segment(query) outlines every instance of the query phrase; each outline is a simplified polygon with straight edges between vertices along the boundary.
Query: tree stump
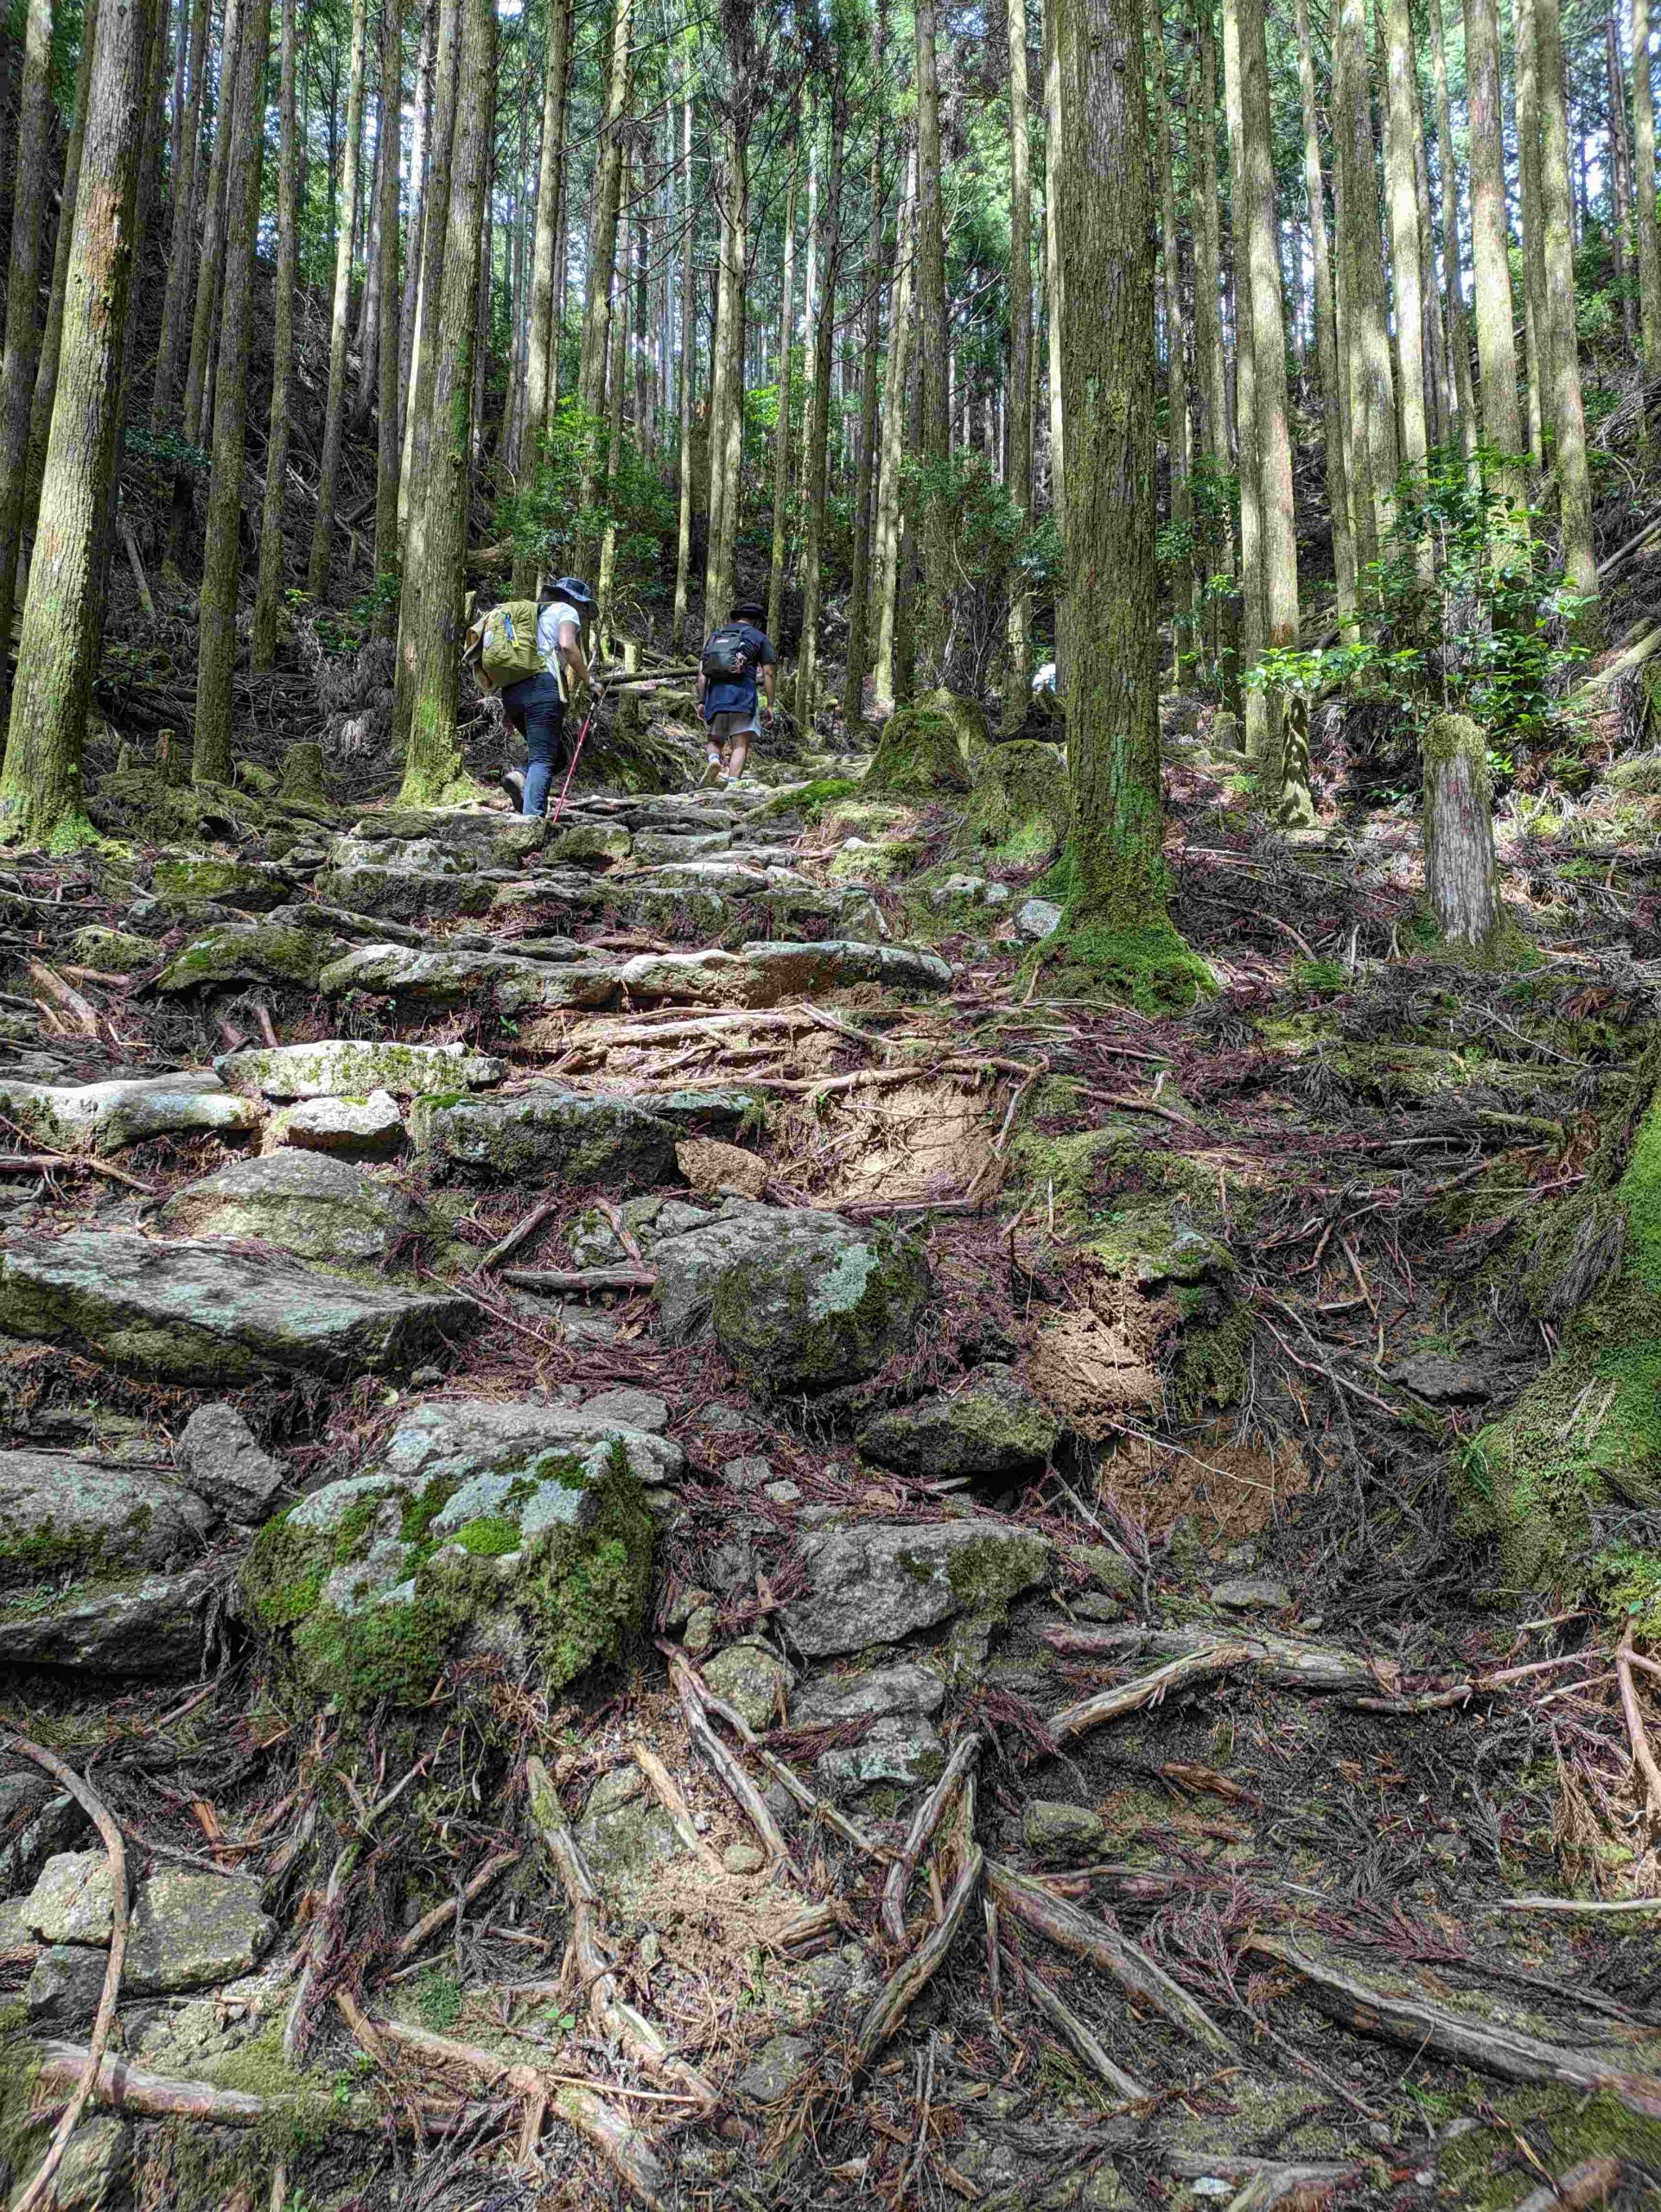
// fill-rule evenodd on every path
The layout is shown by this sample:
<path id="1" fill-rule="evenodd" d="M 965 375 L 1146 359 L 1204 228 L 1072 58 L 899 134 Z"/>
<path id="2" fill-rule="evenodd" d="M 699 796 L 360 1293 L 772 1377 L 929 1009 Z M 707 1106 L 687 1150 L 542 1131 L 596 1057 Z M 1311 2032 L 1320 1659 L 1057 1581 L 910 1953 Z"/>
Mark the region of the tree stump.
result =
<path id="1" fill-rule="evenodd" d="M 291 745 L 285 757 L 283 774 L 277 794 L 279 800 L 320 805 L 328 804 L 328 795 L 324 779 L 322 747 L 317 741 L 303 741 Z"/>
<path id="2" fill-rule="evenodd" d="M 1485 732 L 1469 717 L 1452 714 L 1435 716 L 1424 731 L 1422 746 L 1424 775 L 1423 834 L 1427 899 L 1445 943 L 1452 949 L 1481 952 L 1488 948 L 1499 922 L 1491 789 Z"/>

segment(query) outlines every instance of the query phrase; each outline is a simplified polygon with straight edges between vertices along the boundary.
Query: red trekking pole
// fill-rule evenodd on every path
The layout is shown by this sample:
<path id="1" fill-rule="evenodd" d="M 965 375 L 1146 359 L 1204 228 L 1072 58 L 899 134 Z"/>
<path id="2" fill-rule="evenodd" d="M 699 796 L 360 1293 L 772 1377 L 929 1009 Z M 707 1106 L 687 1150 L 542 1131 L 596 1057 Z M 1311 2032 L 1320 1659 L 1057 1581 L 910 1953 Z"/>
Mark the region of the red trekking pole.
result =
<path id="1" fill-rule="evenodd" d="M 589 708 L 579 731 L 559 797 L 549 817 L 550 829 L 557 824 L 567 799 L 582 752 L 599 706 L 605 695 L 606 687 L 602 684 L 594 693 Z"/>

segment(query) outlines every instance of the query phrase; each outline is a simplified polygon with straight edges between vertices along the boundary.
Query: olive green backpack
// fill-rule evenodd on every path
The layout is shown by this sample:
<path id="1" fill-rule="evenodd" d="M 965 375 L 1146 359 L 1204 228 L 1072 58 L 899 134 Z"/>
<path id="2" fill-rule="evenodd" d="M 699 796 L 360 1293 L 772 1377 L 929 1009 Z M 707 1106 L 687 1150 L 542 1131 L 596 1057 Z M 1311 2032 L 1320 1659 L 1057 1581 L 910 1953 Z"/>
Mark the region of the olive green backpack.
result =
<path id="1" fill-rule="evenodd" d="M 544 663 L 538 647 L 538 601 L 512 601 L 493 606 L 474 621 L 467 634 L 463 658 L 477 669 L 487 689 L 495 692 L 543 672 Z"/>

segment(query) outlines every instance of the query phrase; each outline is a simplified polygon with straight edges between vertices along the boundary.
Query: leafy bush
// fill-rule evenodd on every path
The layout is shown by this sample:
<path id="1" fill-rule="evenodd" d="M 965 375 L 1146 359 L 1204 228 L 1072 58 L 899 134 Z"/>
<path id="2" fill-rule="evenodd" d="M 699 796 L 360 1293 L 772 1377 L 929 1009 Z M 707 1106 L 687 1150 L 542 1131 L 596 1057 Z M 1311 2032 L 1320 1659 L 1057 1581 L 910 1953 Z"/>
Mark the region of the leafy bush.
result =
<path id="1" fill-rule="evenodd" d="M 575 571 L 610 529 L 615 531 L 614 579 L 617 588 L 640 588 L 659 581 L 666 553 L 671 565 L 678 513 L 664 480 L 642 454 L 627 429 L 619 439 L 608 473 L 604 465 L 608 435 L 605 421 L 570 397 L 562 401 L 543 440 L 537 468 L 530 485 L 502 498 L 499 505 L 498 526 L 518 558 L 529 558 L 552 572 Z M 594 496 L 584 505 L 584 486 L 592 487 Z"/>

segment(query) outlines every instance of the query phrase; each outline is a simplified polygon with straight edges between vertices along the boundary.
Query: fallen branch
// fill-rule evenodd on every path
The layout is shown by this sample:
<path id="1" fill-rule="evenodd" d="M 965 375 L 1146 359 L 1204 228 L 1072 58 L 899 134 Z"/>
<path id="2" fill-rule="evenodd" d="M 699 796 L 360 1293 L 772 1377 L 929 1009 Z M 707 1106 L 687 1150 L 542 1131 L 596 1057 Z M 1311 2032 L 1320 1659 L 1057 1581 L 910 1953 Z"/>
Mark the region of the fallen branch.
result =
<path id="1" fill-rule="evenodd" d="M 1638 1697 L 1633 1675 L 1633 1627 L 1629 1623 L 1615 1660 L 1619 1678 L 1622 1707 L 1636 1770 L 1643 1777 L 1651 1820 L 1661 1819 L 1661 1770 L 1651 1746 Z"/>
<path id="2" fill-rule="evenodd" d="M 738 1711 L 712 1690 L 697 1669 L 674 1646 L 660 1642 L 659 1648 L 689 1674 L 703 1707 L 723 1720 L 733 1731 L 740 1741 L 810 1816 L 822 1821 L 857 1849 L 873 1857 L 887 1856 L 887 1851 L 848 1816 L 822 1798 L 783 1760 L 761 1744 Z"/>
<path id="3" fill-rule="evenodd" d="M 533 1756 L 525 1763 L 531 1815 L 545 1852 L 562 1883 L 572 1915 L 571 1947 L 582 1983 L 588 1989 L 590 2013 L 601 2040 L 654 2075 L 678 2084 L 693 2101 L 707 2108 L 716 2101 L 717 2091 L 690 2063 L 674 2056 L 659 2029 L 619 1994 L 614 1965 L 603 1942 L 598 1891 L 544 1764 Z"/>
<path id="4" fill-rule="evenodd" d="M 451 2064 L 502 2084 L 529 2101 L 541 2101 L 601 2154 L 634 2198 L 652 2212 L 662 2212 L 670 2182 L 655 2153 L 620 2113 L 595 2091 L 566 2083 L 555 2087 L 532 2066 L 508 2061 L 499 2054 L 389 2018 L 372 2024 L 377 2031 L 437 2064 Z"/>
<path id="5" fill-rule="evenodd" d="M 78 1775 L 52 1751 L 21 1736 L 0 1734 L 0 1752 L 22 1758 L 41 1768 L 66 1789 L 95 1823 L 106 1853 L 112 1894 L 112 1925 L 108 1959 L 82 2075 L 77 2082 L 35 2173 L 12 2202 L 12 2212 L 32 2212 L 45 2202 L 83 2110 L 99 2082 L 105 2053 L 113 2024 L 127 1939 L 129 1912 L 124 1847 L 120 1830 L 104 1800 Z"/>
<path id="6" fill-rule="evenodd" d="M 891 1866 L 885 1881 L 881 1912 L 883 1927 L 895 1942 L 903 1942 L 905 1934 L 904 1907 L 907 1891 L 926 1850 L 959 1789 L 978 1759 L 984 1741 L 978 1732 L 971 1732 L 959 1740 L 941 1775 L 914 1816 L 901 1854 Z"/>
<path id="7" fill-rule="evenodd" d="M 0 1172 L 57 1173 L 64 1171 L 102 1176 L 149 1197 L 155 1195 L 156 1185 L 143 1182 L 100 1159 L 81 1155 L 68 1155 L 59 1153 L 0 1153 Z"/>
<path id="8" fill-rule="evenodd" d="M 207 2082 L 162 2076 L 132 2067 L 122 2058 L 105 2055 L 95 2064 L 90 2048 L 50 2041 L 37 2046 L 37 2090 L 60 2094 L 96 2090 L 99 2102 L 123 2113 L 146 2118 L 176 2116 L 223 2125 L 255 2126 L 277 2107 L 275 2101 Z M 80 2105 L 73 2102 L 70 2107 L 79 2119 Z"/>
<path id="9" fill-rule="evenodd" d="M 500 1278 L 512 1287 L 545 1293 L 582 1294 L 623 1290 L 648 1290 L 655 1287 L 659 1278 L 654 1271 L 633 1267 L 617 1266 L 584 1269 L 548 1270 L 503 1268 Z"/>
<path id="10" fill-rule="evenodd" d="M 531 1237 L 538 1230 L 561 1212 L 564 1201 L 555 1198 L 544 1201 L 535 1207 L 485 1254 L 479 1264 L 481 1270 L 493 1270 Z"/>
<path id="11" fill-rule="evenodd" d="M 1560 2082 L 1613 2094 L 1634 2113 L 1661 2119 L 1661 2077 L 1626 2074 L 1601 2064 L 1595 2057 L 1417 1999 L 1385 1993 L 1371 1983 L 1348 1974 L 1329 1960 L 1314 1958 L 1287 1938 L 1257 1936 L 1248 1939 L 1247 1949 L 1279 1961 L 1304 1983 L 1321 2012 L 1356 2032 L 1410 2047 L 1520 2083 Z"/>
<path id="12" fill-rule="evenodd" d="M 1024 1980 L 1024 1992 L 1042 2015 L 1060 2032 L 1078 2056 L 1122 2098 L 1140 2102 L 1152 2093 L 1115 2063 L 1092 2031 L 1039 1974 L 1028 1972 Z"/>
<path id="13" fill-rule="evenodd" d="M 460 1894 L 429 1911 L 400 1939 L 391 1955 L 403 1959 L 419 1950 L 430 1936 L 451 1918 L 458 1918 L 467 1906 L 501 1873 L 522 1859 L 523 1852 L 516 1847 L 493 1855 L 470 1879 Z"/>
<path id="14" fill-rule="evenodd" d="M 716 1734 L 705 1709 L 706 1691 L 693 1669 L 676 1653 L 671 1653 L 671 1669 L 690 1736 L 750 1822 L 774 1864 L 789 1859 L 789 1847 L 755 1784 Z"/>
<path id="15" fill-rule="evenodd" d="M 683 1844 L 712 1873 L 720 1874 L 725 1872 L 720 1856 L 698 1830 L 680 1786 L 655 1752 L 648 1745 L 638 1741 L 632 1747 L 636 1763 L 663 1808 L 667 1812 Z"/>
<path id="16" fill-rule="evenodd" d="M 1086 1959 L 1112 1975 L 1129 1993 L 1147 2004 L 1203 2046 L 1238 2063 L 1238 2053 L 1201 2006 L 1143 1951 L 1116 1929 L 1060 1898 L 1034 1879 L 998 1862 L 988 1862 L 988 1887 L 998 1905 L 1052 1942 Z"/>
<path id="17" fill-rule="evenodd" d="M 866 2012 L 856 2036 L 856 2065 L 862 2069 L 901 2025 L 912 2004 L 926 1986 L 953 1945 L 986 1865 L 979 1847 L 971 1847 L 939 1923 L 889 1980 Z"/>
<path id="18" fill-rule="evenodd" d="M 1167 1657 L 1211 1655 L 1230 1649 L 1244 1650 L 1252 1667 L 1274 1685 L 1319 1694 L 1348 1691 L 1396 1692 L 1400 1687 L 1399 1673 L 1392 1662 L 1371 1659 L 1333 1647 L 1256 1629 L 1248 1635 L 1221 1637 L 1207 1630 L 1189 1629 L 1089 1628 L 1070 1624 L 1045 1629 L 1043 1639 L 1059 1652 L 1085 1656 L 1117 1655 L 1140 1649 Z"/>
<path id="19" fill-rule="evenodd" d="M 1493 1909 L 1503 1911 L 1537 1911 L 1558 1914 L 1618 1914 L 1661 1911 L 1661 1897 L 1615 1899 L 1587 1899 L 1560 1898 L 1541 1896 L 1529 1896 L 1503 1900 Z"/>
<path id="20" fill-rule="evenodd" d="M 1167 1694 L 1188 1683 L 1215 1677 L 1252 1662 L 1256 1655 L 1249 1643 L 1226 1643 L 1176 1657 L 1155 1672 L 1102 1692 L 1077 1703 L 1049 1719 L 1047 1726 L 1059 1742 L 1069 1739 L 1107 1721 L 1161 1701 Z"/>

